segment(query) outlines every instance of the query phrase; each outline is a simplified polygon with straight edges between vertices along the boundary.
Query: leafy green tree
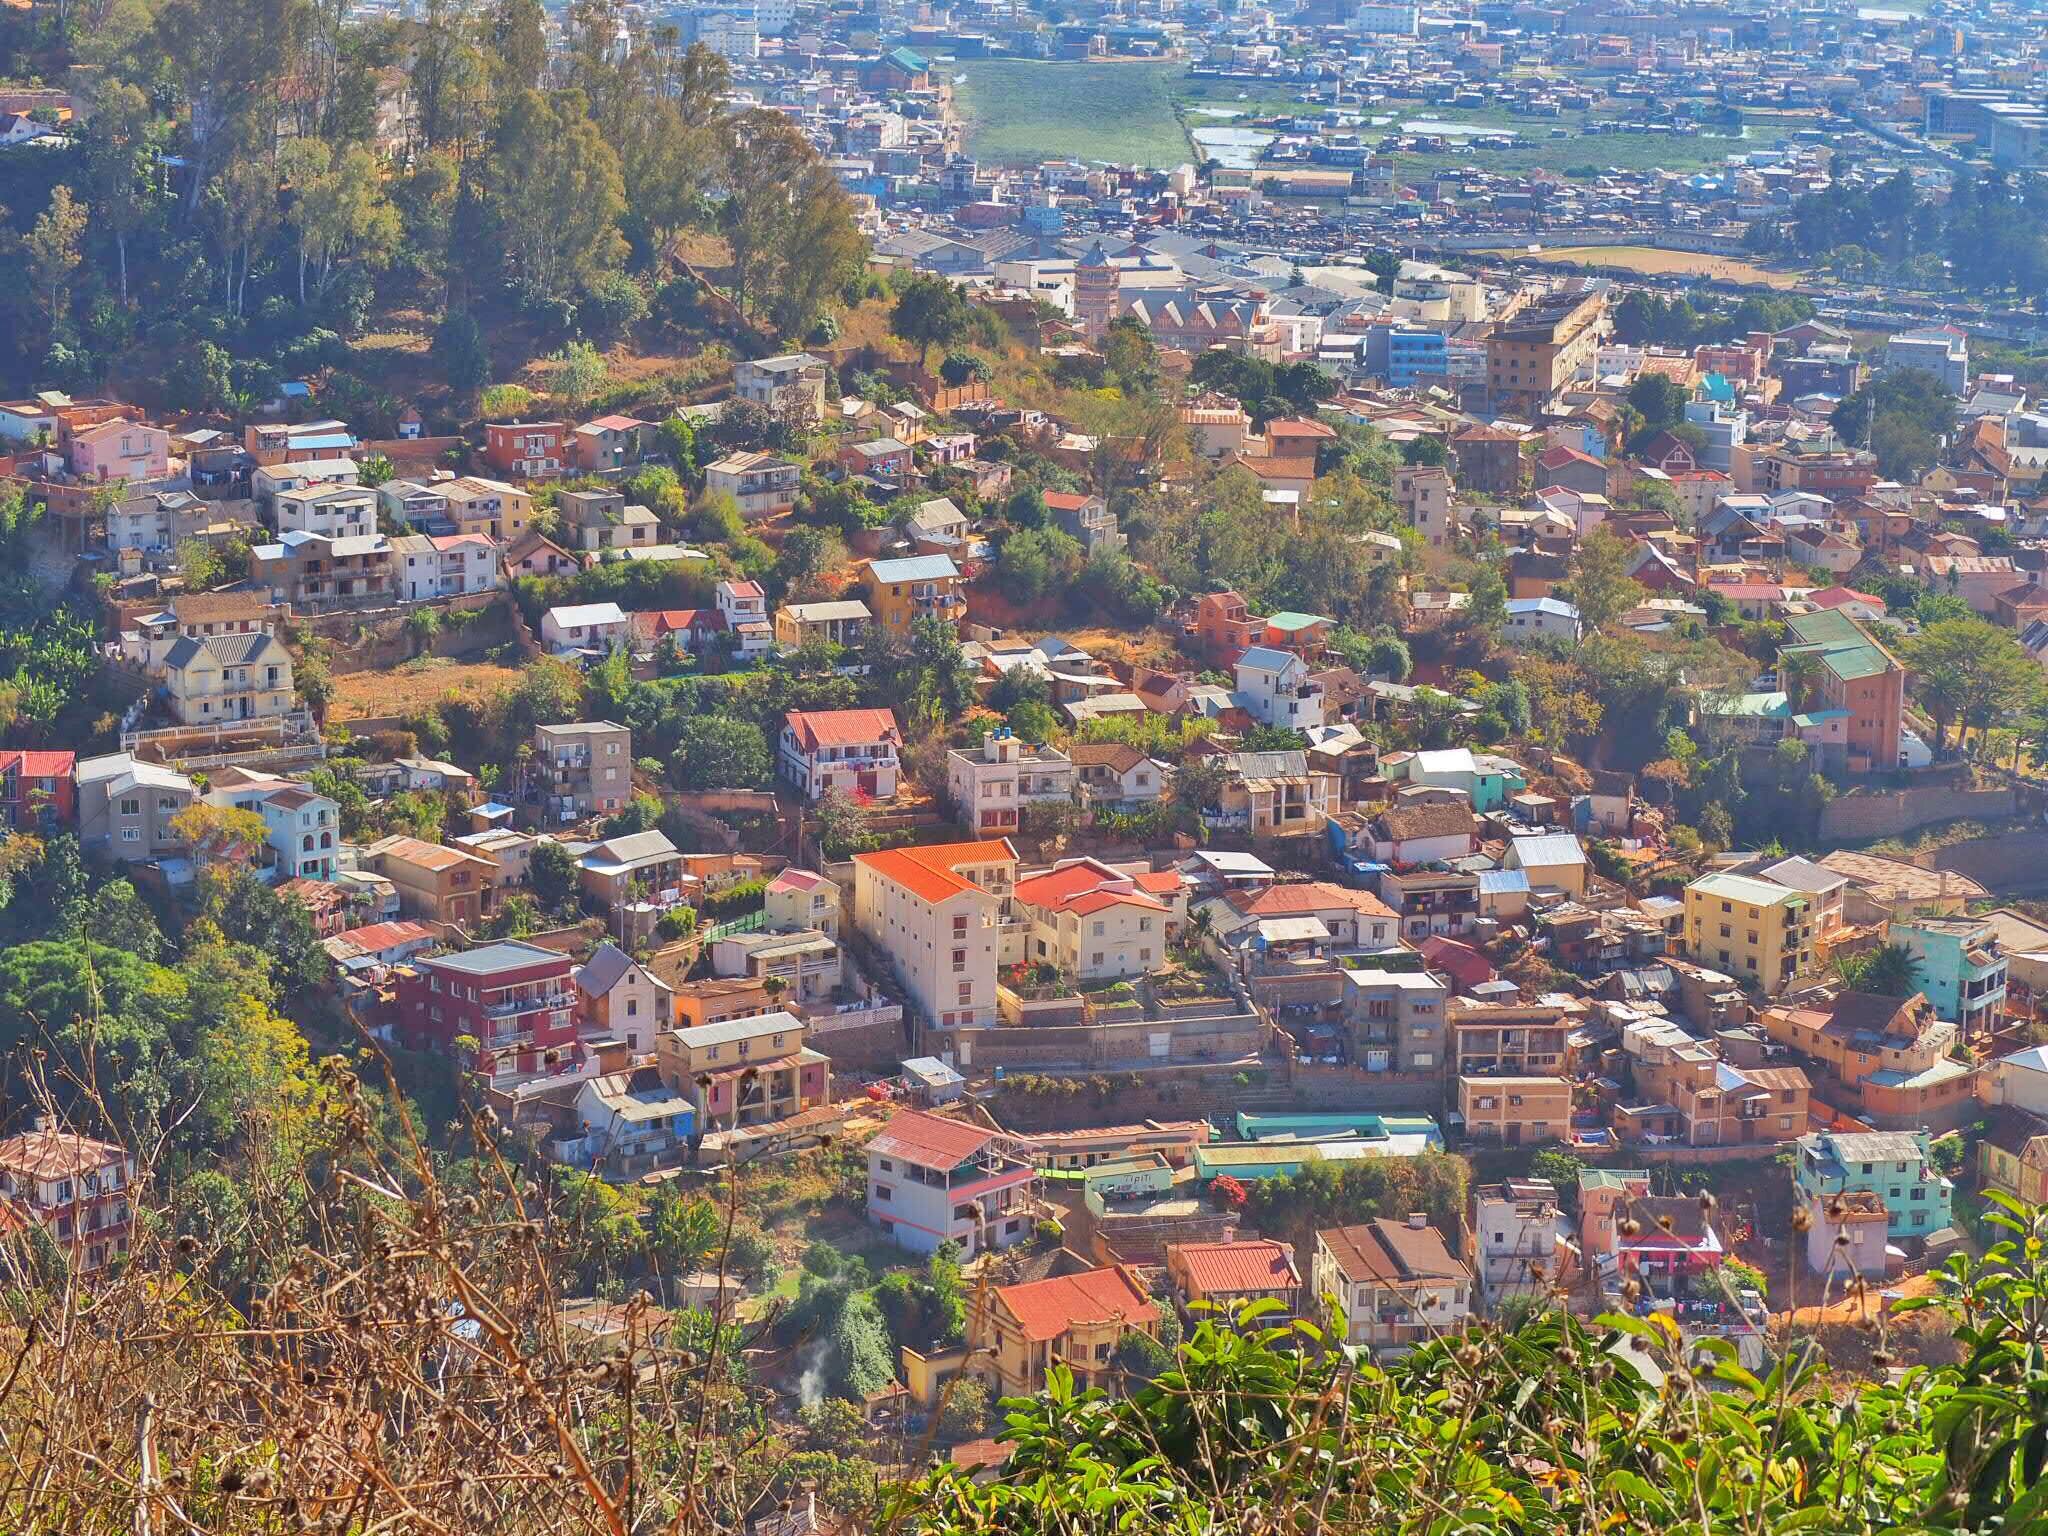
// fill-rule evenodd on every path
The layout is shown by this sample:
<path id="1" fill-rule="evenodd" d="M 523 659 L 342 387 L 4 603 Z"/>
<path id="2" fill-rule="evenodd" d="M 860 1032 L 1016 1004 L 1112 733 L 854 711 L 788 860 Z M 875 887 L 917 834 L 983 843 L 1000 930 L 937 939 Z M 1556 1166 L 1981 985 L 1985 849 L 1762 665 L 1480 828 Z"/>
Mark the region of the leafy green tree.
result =
<path id="1" fill-rule="evenodd" d="M 69 186 L 61 182 L 52 191 L 48 205 L 22 240 L 22 251 L 26 255 L 32 279 L 45 294 L 48 323 L 53 331 L 63 320 L 65 287 L 82 261 L 81 243 L 87 227 L 89 210 L 84 203 L 75 199 Z"/>
<path id="2" fill-rule="evenodd" d="M 753 109 L 736 114 L 728 123 L 727 163 L 732 169 L 719 211 L 719 226 L 730 248 L 734 303 L 742 309 L 761 309 L 784 335 L 804 333 L 856 269 L 865 252 L 845 192 L 798 128 L 781 112 Z"/>
<path id="3" fill-rule="evenodd" d="M 940 1409 L 937 1432 L 941 1440 L 955 1443 L 977 1438 L 987 1431 L 994 1405 L 993 1393 L 986 1383 L 975 1377 L 962 1376 L 949 1384 Z"/>
<path id="4" fill-rule="evenodd" d="M 872 1294 L 864 1291 L 850 1294 L 840 1312 L 833 1337 L 835 1387 L 843 1395 L 857 1402 L 895 1381 L 895 1356 L 885 1319 Z"/>
<path id="5" fill-rule="evenodd" d="M 1497 567 L 1489 562 L 1481 562 L 1469 585 L 1469 601 L 1464 611 L 1465 622 L 1483 634 L 1497 637 L 1506 619 L 1507 587 Z M 1586 613 L 1581 606 L 1582 621 Z"/>
<path id="6" fill-rule="evenodd" d="M 653 1196 L 646 1217 L 648 1253 L 666 1276 L 677 1277 L 701 1271 L 713 1259 L 723 1238 L 724 1218 L 716 1202 L 703 1195 L 688 1196 L 667 1185 Z"/>
<path id="7" fill-rule="evenodd" d="M 563 301 L 621 263 L 626 247 L 617 225 L 626 205 L 618 156 L 591 119 L 582 93 L 523 91 L 508 99 L 499 115 L 491 149 L 492 202 L 502 234 L 509 277 L 530 301 Z"/>
<path id="8" fill-rule="evenodd" d="M 1016 602 L 1028 604 L 1070 586 L 1082 567 L 1083 556 L 1080 544 L 1060 528 L 1043 528 L 1013 532 L 1004 542 L 998 556 L 995 577 L 999 590 Z"/>
<path id="9" fill-rule="evenodd" d="M 1626 573 L 1632 551 L 1627 543 L 1606 528 L 1599 528 L 1581 542 L 1575 554 L 1572 577 L 1560 587 L 1558 595 L 1575 606 L 1588 635 L 1596 633 L 1643 601 L 1646 591 Z"/>
<path id="10" fill-rule="evenodd" d="M 148 96 L 134 84 L 116 79 L 99 90 L 83 146 L 87 167 L 87 193 L 99 226 L 112 235 L 116 249 L 119 299 L 124 306 L 129 300 L 129 244 L 155 213 L 166 192 L 158 161 L 163 126 Z"/>
<path id="11" fill-rule="evenodd" d="M 490 378 L 490 357 L 481 330 L 474 316 L 465 309 L 448 312 L 436 330 L 434 349 L 448 383 L 458 396 L 466 399 L 480 393 Z"/>
<path id="12" fill-rule="evenodd" d="M 749 721 L 720 715 L 701 715 L 684 722 L 671 772 L 679 788 L 698 790 L 759 787 L 768 781 L 772 767 L 768 745 L 762 731 Z"/>
<path id="13" fill-rule="evenodd" d="M 580 412 L 604 386 L 608 378 L 608 368 L 603 356 L 590 342 L 571 341 L 547 359 L 550 392 L 565 402 L 573 412 Z"/>
<path id="14" fill-rule="evenodd" d="M 305 0 L 167 0 L 155 13 L 155 23 L 144 49 L 152 64 L 160 63 L 166 79 L 175 80 L 184 110 L 186 212 L 189 218 L 225 157 L 241 144 L 274 99 L 273 88 L 306 35 L 311 11 Z"/>
<path id="15" fill-rule="evenodd" d="M 1891 997 L 1908 997 L 1916 988 L 1916 964 L 1908 950 L 1899 945 L 1884 944 L 1871 949 L 1836 956 L 1833 968 L 1845 985 L 1856 991 Z"/>
<path id="16" fill-rule="evenodd" d="M 1984 731 L 1997 721 L 2019 715 L 2042 694 L 2039 669 L 2011 632 L 1972 617 L 1943 620 L 1902 641 L 1899 652 L 1913 675 L 1916 696 L 1937 724 L 1937 747 L 1945 745 L 1951 724 Z"/>
<path id="17" fill-rule="evenodd" d="M 533 892 L 545 910 L 557 914 L 574 905 L 578 877 L 574 857 L 561 844 L 549 838 L 535 844 L 530 861 L 529 876 Z"/>
<path id="18" fill-rule="evenodd" d="M 920 365 L 927 363 L 932 346 L 948 347 L 966 334 L 970 309 L 958 286 L 937 274 L 920 274 L 901 287 L 889 318 L 892 332 L 919 348 Z"/>
<path id="19" fill-rule="evenodd" d="M 357 144 L 337 150 L 323 140 L 304 137 L 291 139 L 279 154 L 280 175 L 293 196 L 286 218 L 297 239 L 298 297 L 302 306 L 308 302 L 307 281 L 310 270 L 314 280 L 313 297 L 326 297 L 340 263 L 352 261 L 374 269 L 387 265 L 402 230 L 398 213 L 385 194 L 382 169 L 369 149 Z"/>

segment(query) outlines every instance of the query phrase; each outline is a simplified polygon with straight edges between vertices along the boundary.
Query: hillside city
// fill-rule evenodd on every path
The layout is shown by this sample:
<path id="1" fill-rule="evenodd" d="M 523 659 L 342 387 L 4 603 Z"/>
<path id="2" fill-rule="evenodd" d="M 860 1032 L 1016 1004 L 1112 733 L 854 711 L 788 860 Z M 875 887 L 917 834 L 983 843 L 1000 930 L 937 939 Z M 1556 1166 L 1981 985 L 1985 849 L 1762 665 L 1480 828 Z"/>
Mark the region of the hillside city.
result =
<path id="1" fill-rule="evenodd" d="M 0 614 L 0 1325 L 15 1391 L 47 1298 L 104 1348 L 196 1328 L 166 1377 L 77 1362 L 48 1390 L 112 1427 L 69 1474 L 133 1502 L 106 1529 L 207 1529 L 201 1495 L 268 1509 L 270 1478 L 308 1477 L 275 1529 L 556 1530 L 481 1473 L 448 1474 L 448 1525 L 381 1473 L 291 1468 L 396 1370 L 407 1405 L 537 1338 L 564 1363 L 511 1419 L 550 1426 L 504 1488 L 581 1486 L 615 1530 L 892 1530 L 900 1483 L 991 1490 L 1046 1450 L 1004 1400 L 1137 1394 L 1215 1329 L 1284 1329 L 1293 1353 L 1387 1370 L 1479 1332 L 1610 1318 L 1763 1379 L 1796 1325 L 1825 1338 L 1840 1394 L 1968 1357 L 1977 1337 L 1925 1311 L 2048 1187 L 2048 32 L 2028 0 L 1844 2 L 900 0 L 7 0 L 0 13 Z M 630 1394 L 702 1366 L 697 1492 L 659 1509 L 545 1407 L 617 1363 Z M 266 1341 L 284 1372 L 170 1383 L 221 1339 L 303 1308 L 359 1335 L 380 1294 L 335 1300 L 380 1262 L 448 1266 L 390 1303 L 415 1352 Z M 300 1378 L 344 1406 L 179 1473 L 170 1409 L 264 1425 Z M 18 1528 L 86 1530 L 43 1490 L 0 1495 Z M 387 1410 L 394 1443 L 459 1415 Z"/>

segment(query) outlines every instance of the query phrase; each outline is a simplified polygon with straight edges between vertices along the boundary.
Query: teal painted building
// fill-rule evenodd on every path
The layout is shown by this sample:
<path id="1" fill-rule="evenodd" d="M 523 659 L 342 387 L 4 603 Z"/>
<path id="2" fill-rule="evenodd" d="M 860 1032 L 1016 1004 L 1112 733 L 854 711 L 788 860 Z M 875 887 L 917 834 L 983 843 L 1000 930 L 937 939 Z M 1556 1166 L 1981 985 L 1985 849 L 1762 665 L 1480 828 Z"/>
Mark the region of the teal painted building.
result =
<path id="1" fill-rule="evenodd" d="M 1799 1139 L 1794 1166 L 1795 1193 L 1801 1205 L 1818 1218 L 1836 1195 L 1867 1193 L 1883 1203 L 1891 1239 L 1927 1237 L 1951 1225 L 1952 1185 L 1931 1163 L 1927 1132 L 1917 1132 L 1813 1133 Z M 1809 1233 L 1823 1225 L 1817 1218 Z"/>
<path id="2" fill-rule="evenodd" d="M 2003 1019 L 2007 979 L 2007 959 L 1992 927 L 1970 918 L 1925 918 L 1907 922 L 1894 921 L 1890 926 L 1890 942 L 1904 948 L 1914 961 L 1914 986 L 1929 998 L 1938 1019 L 1958 1023 L 1964 1035 L 1992 1030 Z"/>

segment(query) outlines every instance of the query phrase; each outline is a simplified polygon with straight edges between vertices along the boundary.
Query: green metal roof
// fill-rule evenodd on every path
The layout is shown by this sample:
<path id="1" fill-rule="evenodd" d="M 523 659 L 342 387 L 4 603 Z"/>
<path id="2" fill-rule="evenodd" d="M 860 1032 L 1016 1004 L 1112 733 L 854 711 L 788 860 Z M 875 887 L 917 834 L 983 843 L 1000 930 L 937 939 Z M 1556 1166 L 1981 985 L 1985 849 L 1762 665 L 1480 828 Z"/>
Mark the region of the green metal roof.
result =
<path id="1" fill-rule="evenodd" d="M 1626 1190 L 1631 1184 L 1647 1184 L 1649 1177 L 1648 1170 L 1632 1170 L 1593 1168 L 1583 1168 L 1579 1177 L 1580 1190 L 1600 1189 Z"/>
<path id="2" fill-rule="evenodd" d="M 1834 608 L 1788 617 L 1786 625 L 1795 642 L 1781 647 L 1781 655 L 1812 655 L 1843 683 L 1885 674 L 1897 664 L 1848 614 Z"/>
<path id="3" fill-rule="evenodd" d="M 1289 632 L 1309 628 L 1319 624 L 1328 624 L 1334 622 L 1327 617 L 1291 611 L 1287 611 L 1271 615 L 1265 622 L 1271 628 Z"/>

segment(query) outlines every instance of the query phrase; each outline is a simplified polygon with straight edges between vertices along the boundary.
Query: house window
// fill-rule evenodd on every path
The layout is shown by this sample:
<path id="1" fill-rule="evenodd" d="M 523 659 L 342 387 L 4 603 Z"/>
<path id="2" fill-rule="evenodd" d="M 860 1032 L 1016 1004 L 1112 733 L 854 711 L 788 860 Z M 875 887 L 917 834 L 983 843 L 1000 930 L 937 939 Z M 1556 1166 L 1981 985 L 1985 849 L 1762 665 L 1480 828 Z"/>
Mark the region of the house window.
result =
<path id="1" fill-rule="evenodd" d="M 892 1186 L 884 1184 L 876 1184 L 874 1188 L 874 1199 L 879 1202 L 889 1202 L 892 1198 Z"/>
<path id="2" fill-rule="evenodd" d="M 958 984 L 957 1001 L 961 1006 L 969 1005 L 972 1000 L 972 982 L 962 982 Z"/>

